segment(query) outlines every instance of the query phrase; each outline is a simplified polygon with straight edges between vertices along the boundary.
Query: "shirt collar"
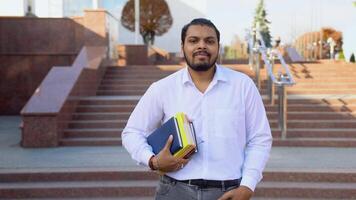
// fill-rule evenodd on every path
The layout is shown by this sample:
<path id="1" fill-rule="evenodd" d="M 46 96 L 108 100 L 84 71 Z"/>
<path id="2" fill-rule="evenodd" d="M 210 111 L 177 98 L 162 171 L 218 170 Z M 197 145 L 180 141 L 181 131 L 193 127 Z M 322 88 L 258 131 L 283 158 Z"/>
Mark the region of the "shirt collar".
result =
<path id="1" fill-rule="evenodd" d="M 212 82 L 220 82 L 218 81 L 224 82 L 228 82 L 228 78 L 226 76 L 225 72 L 220 65 L 216 64 L 216 69 Z M 188 70 L 188 66 L 186 66 L 183 71 L 182 82 L 182 84 L 190 83 L 193 84 L 193 83 L 192 79 Z"/>

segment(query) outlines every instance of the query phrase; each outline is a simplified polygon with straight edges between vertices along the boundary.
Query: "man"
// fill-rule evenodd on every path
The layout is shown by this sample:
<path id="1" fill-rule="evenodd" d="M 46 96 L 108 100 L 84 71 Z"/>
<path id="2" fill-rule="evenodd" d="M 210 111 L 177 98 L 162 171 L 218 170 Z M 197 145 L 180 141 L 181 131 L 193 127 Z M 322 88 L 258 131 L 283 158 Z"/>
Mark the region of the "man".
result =
<path id="1" fill-rule="evenodd" d="M 222 200 L 232 199 L 237 200 L 250 200 L 257 183 L 262 179 L 262 171 L 268 159 L 272 139 L 269 125 L 261 98 L 252 80 L 247 76 L 216 64 L 219 49 L 220 33 L 212 22 L 206 19 L 198 18 L 183 27 L 181 35 L 181 47 L 187 63 L 187 67 L 163 79 L 152 84 L 140 100 L 130 117 L 122 135 L 123 144 L 133 158 L 141 164 L 148 166 L 152 169 L 167 172 L 161 177 L 156 193 L 156 199 L 183 200 L 187 199 Z M 175 158 L 170 154 L 169 149 L 172 142 L 172 137 L 169 138 L 163 150 L 155 156 L 152 152 L 152 148 L 148 145 L 146 140 L 147 136 L 178 112 L 184 112 L 193 123 L 195 128 L 199 151 L 188 160 Z"/>

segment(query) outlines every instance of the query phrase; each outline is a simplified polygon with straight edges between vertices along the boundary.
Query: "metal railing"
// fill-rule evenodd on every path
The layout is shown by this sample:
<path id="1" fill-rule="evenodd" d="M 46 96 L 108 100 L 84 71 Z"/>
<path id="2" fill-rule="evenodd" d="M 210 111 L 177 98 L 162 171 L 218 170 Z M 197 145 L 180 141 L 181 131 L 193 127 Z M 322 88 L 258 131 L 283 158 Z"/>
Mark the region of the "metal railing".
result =
<path id="1" fill-rule="evenodd" d="M 262 64 L 262 59 L 266 67 L 267 73 L 267 88 L 269 100 L 271 105 L 274 105 L 275 101 L 275 85 L 278 89 L 278 122 L 282 135 L 281 134 L 282 139 L 285 139 L 287 135 L 287 92 L 285 86 L 291 86 L 295 84 L 293 77 L 283 57 L 278 49 L 268 49 L 266 46 L 260 31 L 252 31 L 252 33 L 248 33 L 247 37 L 249 48 L 249 63 L 250 67 L 254 70 L 255 74 L 255 81 L 258 89 L 261 89 L 261 82 L 260 71 Z M 275 60 L 279 60 L 281 64 L 279 69 L 277 75 L 274 74 Z"/>

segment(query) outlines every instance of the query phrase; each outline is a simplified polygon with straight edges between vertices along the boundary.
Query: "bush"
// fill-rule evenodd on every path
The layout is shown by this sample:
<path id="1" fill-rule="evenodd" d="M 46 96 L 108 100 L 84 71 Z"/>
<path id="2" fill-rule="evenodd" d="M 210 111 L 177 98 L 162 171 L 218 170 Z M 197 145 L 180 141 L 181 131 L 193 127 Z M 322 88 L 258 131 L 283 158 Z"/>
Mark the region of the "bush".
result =
<path id="1" fill-rule="evenodd" d="M 355 63 L 355 57 L 354 53 L 352 53 L 350 58 L 350 62 L 353 63 Z"/>
<path id="2" fill-rule="evenodd" d="M 342 52 L 341 50 L 338 54 L 338 60 L 340 60 L 345 61 L 345 58 L 343 50 Z"/>

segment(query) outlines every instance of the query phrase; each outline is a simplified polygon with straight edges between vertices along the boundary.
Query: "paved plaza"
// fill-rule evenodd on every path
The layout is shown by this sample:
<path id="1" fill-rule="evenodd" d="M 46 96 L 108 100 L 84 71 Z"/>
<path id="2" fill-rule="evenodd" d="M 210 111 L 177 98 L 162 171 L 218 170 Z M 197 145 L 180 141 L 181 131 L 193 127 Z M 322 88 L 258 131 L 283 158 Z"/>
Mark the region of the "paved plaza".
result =
<path id="1" fill-rule="evenodd" d="M 137 165 L 130 157 L 126 151 L 122 146 L 112 147 L 68 147 L 46 148 L 23 148 L 19 146 L 21 135 L 20 129 L 18 128 L 21 120 L 21 116 L 0 116 L 0 171 L 25 171 L 32 170 L 36 171 L 49 170 L 54 171 L 73 170 L 77 171 L 82 169 L 87 171 L 91 169 L 96 170 L 146 170 L 145 168 Z M 347 171 L 356 172 L 356 148 L 339 148 L 295 147 L 273 147 L 270 158 L 265 171 L 312 171 L 343 172 Z"/>

